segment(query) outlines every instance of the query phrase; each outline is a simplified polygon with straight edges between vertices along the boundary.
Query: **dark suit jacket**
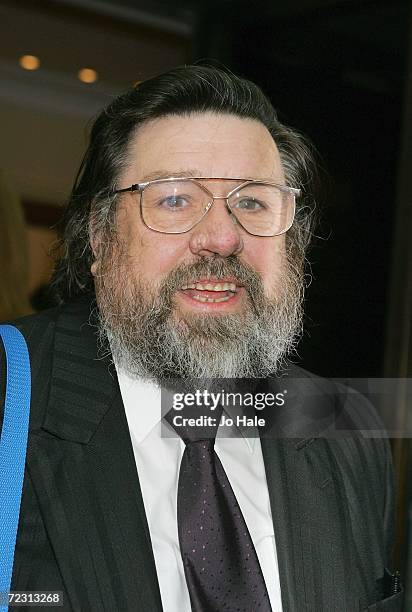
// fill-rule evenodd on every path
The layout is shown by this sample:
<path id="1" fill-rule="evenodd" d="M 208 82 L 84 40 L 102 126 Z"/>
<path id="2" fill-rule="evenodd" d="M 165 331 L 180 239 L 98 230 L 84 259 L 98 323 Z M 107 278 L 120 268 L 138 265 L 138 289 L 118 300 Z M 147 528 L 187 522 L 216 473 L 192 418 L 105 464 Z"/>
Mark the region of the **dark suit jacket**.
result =
<path id="1" fill-rule="evenodd" d="M 20 320 L 17 324 L 27 339 L 32 363 L 32 398 L 27 462 L 12 584 L 12 590 L 60 590 L 64 592 L 64 610 L 134 611 L 155 612 L 162 609 L 152 549 L 128 427 L 115 371 L 108 357 L 102 358 L 97 352 L 95 330 L 88 322 L 90 308 L 89 299 L 83 298 L 64 306 Z M 374 607 L 375 602 L 384 598 L 382 580 L 385 568 L 390 567 L 390 548 L 392 540 L 392 470 L 389 446 L 386 440 L 349 437 L 332 439 L 315 436 L 323 419 L 308 417 L 304 400 L 294 405 L 294 419 L 285 421 L 290 438 L 262 437 L 262 448 L 271 503 L 279 567 L 284 612 L 353 612 L 357 610 L 401 610 L 401 593 L 387 599 Z M 354 396 L 340 412 L 340 417 L 361 428 L 364 417 L 377 422 L 373 410 L 361 396 Z M 4 352 L 0 351 L 0 397 L 4 396 L 5 378 Z M 311 385 L 320 380 L 299 369 L 294 370 Z"/>

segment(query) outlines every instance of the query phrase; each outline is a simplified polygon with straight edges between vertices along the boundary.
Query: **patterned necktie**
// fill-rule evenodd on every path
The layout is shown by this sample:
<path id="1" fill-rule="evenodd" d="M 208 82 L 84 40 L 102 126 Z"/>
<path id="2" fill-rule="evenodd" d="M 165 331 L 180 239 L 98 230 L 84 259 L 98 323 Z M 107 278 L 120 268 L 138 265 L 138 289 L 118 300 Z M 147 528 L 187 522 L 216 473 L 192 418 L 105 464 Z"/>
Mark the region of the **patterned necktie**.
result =
<path id="1" fill-rule="evenodd" d="M 180 467 L 177 506 L 177 516 L 180 547 L 193 612 L 271 612 L 271 606 L 263 576 L 253 543 L 240 508 L 223 467 L 214 449 L 215 438 L 220 416 L 215 414 L 217 425 L 213 428 L 175 427 L 172 422 L 171 410 L 165 418 L 186 444 Z"/>

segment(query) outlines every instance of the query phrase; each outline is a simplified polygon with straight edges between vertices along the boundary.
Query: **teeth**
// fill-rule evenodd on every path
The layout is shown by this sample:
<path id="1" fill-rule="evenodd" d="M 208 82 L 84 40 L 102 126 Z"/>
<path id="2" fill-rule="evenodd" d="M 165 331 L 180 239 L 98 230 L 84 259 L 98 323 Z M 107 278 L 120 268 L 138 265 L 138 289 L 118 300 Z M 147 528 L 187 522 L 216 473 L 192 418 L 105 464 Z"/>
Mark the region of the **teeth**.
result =
<path id="1" fill-rule="evenodd" d="M 181 290 L 192 289 L 196 289 L 202 291 L 229 291 L 236 292 L 236 283 L 230 283 L 224 282 L 226 283 L 214 283 L 216 284 L 208 283 L 197 283 L 189 284 L 182 286 Z"/>
<path id="2" fill-rule="evenodd" d="M 224 283 L 224 290 L 229 290 L 235 292 L 236 290 L 236 284 L 232 283 Z"/>
<path id="3" fill-rule="evenodd" d="M 223 302 L 228 300 L 232 297 L 232 293 L 231 295 L 223 297 L 217 298 L 209 298 L 202 296 L 198 295 L 194 295 L 193 298 L 194 299 L 200 302 L 204 303 L 208 302 L 209 303 L 216 303 Z"/>

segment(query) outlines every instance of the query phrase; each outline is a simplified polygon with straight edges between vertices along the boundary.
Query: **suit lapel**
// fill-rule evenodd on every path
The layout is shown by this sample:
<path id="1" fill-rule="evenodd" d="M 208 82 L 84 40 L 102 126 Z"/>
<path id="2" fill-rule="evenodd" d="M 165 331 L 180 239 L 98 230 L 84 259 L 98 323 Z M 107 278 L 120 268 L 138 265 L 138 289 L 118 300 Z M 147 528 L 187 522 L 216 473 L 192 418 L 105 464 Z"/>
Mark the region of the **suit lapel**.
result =
<path id="1" fill-rule="evenodd" d="M 326 392 L 322 406 L 313 403 L 308 407 L 311 394 L 303 382 L 298 383 L 304 385 L 304 395 L 295 389 L 289 396 L 284 408 L 276 411 L 276 417 L 262 434 L 261 442 L 272 512 L 278 559 L 282 598 L 284 612 L 329 610 L 328 612 L 348 612 L 358 608 L 360 587 L 356 569 L 355 546 L 342 476 L 333 451 L 338 441 L 319 437 L 333 420 L 334 410 L 333 394 Z M 283 379 L 281 387 L 286 386 Z M 279 380 L 276 384 L 279 391 Z"/>
<path id="2" fill-rule="evenodd" d="M 325 610 L 340 612 L 357 609 L 360 590 L 354 555 L 354 541 L 344 495 L 344 488 L 327 441 L 321 439 L 297 442 L 284 439 L 273 440 L 267 438 L 261 440 L 273 518 L 284 612 Z"/>
<path id="3" fill-rule="evenodd" d="M 109 372 L 109 359 L 97 355 L 95 329 L 87 323 L 90 310 L 89 302 L 82 301 L 67 307 L 56 323 L 52 379 L 48 406 L 40 433 L 32 438 L 28 459 L 28 468 L 30 472 L 71 605 L 76 609 L 133 609 L 162 610 L 153 555 L 126 417 L 114 368 Z"/>

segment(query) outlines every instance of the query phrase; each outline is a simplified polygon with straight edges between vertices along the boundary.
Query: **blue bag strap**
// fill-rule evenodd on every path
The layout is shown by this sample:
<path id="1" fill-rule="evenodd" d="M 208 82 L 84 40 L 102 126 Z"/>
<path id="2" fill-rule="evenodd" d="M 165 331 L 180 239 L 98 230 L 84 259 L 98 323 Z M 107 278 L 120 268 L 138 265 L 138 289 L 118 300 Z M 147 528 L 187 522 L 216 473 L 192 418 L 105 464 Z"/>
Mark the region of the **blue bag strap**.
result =
<path id="1" fill-rule="evenodd" d="M 0 325 L 0 336 L 3 341 L 6 357 L 7 377 L 3 424 L 0 440 L 0 594 L 8 593 L 10 590 L 22 492 L 28 436 L 31 390 L 31 378 L 29 354 L 26 342 L 22 334 L 16 327 L 9 325 Z M 8 608 L 5 601 L 0 601 L 0 612 L 7 612 Z"/>

